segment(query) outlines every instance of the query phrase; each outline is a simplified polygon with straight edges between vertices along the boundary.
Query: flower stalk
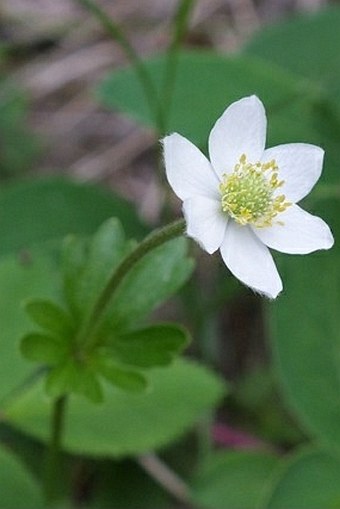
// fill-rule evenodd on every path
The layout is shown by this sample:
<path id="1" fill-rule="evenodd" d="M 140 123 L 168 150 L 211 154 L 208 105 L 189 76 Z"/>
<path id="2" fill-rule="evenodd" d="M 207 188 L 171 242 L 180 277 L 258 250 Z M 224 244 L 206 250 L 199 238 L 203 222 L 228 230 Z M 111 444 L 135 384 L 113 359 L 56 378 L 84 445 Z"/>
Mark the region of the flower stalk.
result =
<path id="1" fill-rule="evenodd" d="M 84 341 L 87 347 L 91 346 L 93 336 L 92 334 L 96 327 L 99 323 L 105 311 L 115 292 L 129 271 L 147 254 L 154 249 L 171 240 L 183 234 L 185 230 L 185 219 L 180 219 L 169 224 L 164 227 L 157 229 L 152 232 L 127 255 L 113 272 L 106 285 L 100 294 L 92 310 L 80 336 L 80 342 Z"/>

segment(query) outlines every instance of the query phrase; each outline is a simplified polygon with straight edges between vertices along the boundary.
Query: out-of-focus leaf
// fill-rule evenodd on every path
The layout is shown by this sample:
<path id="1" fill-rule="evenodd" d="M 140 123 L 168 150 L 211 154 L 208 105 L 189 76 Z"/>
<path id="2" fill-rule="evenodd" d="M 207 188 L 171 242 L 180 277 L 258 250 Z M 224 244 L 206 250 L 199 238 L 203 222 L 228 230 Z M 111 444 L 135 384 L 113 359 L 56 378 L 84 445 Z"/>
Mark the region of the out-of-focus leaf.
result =
<path id="1" fill-rule="evenodd" d="M 132 206 L 121 198 L 96 186 L 76 183 L 66 179 L 57 177 L 49 177 L 36 180 L 29 180 L 7 185 L 0 189 L 0 255 L 17 250 L 26 249 L 34 244 L 53 239 L 60 239 L 70 233 L 87 235 L 93 233 L 105 219 L 113 216 L 120 219 L 128 236 L 139 238 L 145 234 L 145 229 L 138 220 Z"/>
<path id="2" fill-rule="evenodd" d="M 287 105 L 304 99 L 312 93 L 310 89 L 304 90 L 304 84 L 290 73 L 260 60 L 244 56 L 228 58 L 215 53 L 195 51 L 181 53 L 178 64 L 177 78 L 167 130 L 179 132 L 201 147 L 206 147 L 209 132 L 216 120 L 230 103 L 246 95 L 257 94 L 265 104 L 269 112 L 270 120 L 285 110 Z M 106 106 L 119 109 L 145 124 L 152 125 L 152 119 L 140 85 L 133 69 L 129 68 L 110 74 L 98 88 L 98 98 Z M 161 86 L 166 57 L 160 56 L 146 62 L 147 68 L 158 88 Z M 305 117 L 297 117 L 302 135 L 306 129 Z M 277 139 L 272 128 L 269 133 L 270 138 Z M 291 141 L 283 139 L 279 142 Z M 291 135 L 287 129 L 287 136 Z"/>
<path id="3" fill-rule="evenodd" d="M 5 449 L 0 446 L 0 467 L 1 507 L 8 509 L 16 509 L 20 508 L 35 509 L 43 508 L 44 506 L 41 494 L 41 489 L 38 484 L 28 471 L 24 467 L 15 456 Z"/>
<path id="4" fill-rule="evenodd" d="M 327 452 L 316 449 L 297 454 L 288 461 L 282 470 L 281 475 L 277 477 L 275 486 L 269 498 L 266 508 L 271 509 L 285 509 L 289 508 L 310 509 L 334 509 L 340 506 L 340 459 Z"/>
<path id="5" fill-rule="evenodd" d="M 148 372 L 148 379 L 152 390 L 139 394 L 126 393 L 110 386 L 105 387 L 105 396 L 103 404 L 95 406 L 83 398 L 72 396 L 69 403 L 65 426 L 64 449 L 69 452 L 104 457 L 112 457 L 137 454 L 160 448 L 172 442 L 189 429 L 206 412 L 212 409 L 225 393 L 224 384 L 213 374 L 204 368 L 187 361 L 178 361 L 169 367 L 153 369 Z M 4 420 L 33 436 L 45 441 L 49 434 L 50 401 L 46 398 L 41 384 L 36 384 L 31 389 L 7 404 L 3 411 Z"/>
<path id="6" fill-rule="evenodd" d="M 247 54 L 258 56 L 293 72 L 298 76 L 303 76 L 329 91 L 340 101 L 340 41 L 339 37 L 340 9 L 337 5 L 319 11 L 313 14 L 300 15 L 283 22 L 269 26 L 258 32 L 248 45 L 246 49 Z"/>
<path id="7" fill-rule="evenodd" d="M 210 509 L 256 509 L 262 507 L 262 503 L 271 485 L 273 472 L 279 463 L 279 459 L 271 454 L 263 452 L 245 452 L 229 452 L 218 453 L 209 458 L 207 462 L 202 465 L 191 486 L 192 497 L 194 501 L 200 507 Z"/>
<path id="8" fill-rule="evenodd" d="M 340 450 L 340 429 L 338 425 L 340 418 L 339 339 L 340 321 L 339 317 L 340 299 L 340 247 L 337 241 L 331 250 L 306 256 L 290 256 L 280 257 L 281 272 L 285 286 L 283 294 L 278 301 L 269 308 L 274 351 L 277 365 L 288 404 L 295 412 L 308 431 L 332 447 Z M 340 234 L 339 201 L 319 202 L 317 211 L 331 225 L 336 239 Z"/>

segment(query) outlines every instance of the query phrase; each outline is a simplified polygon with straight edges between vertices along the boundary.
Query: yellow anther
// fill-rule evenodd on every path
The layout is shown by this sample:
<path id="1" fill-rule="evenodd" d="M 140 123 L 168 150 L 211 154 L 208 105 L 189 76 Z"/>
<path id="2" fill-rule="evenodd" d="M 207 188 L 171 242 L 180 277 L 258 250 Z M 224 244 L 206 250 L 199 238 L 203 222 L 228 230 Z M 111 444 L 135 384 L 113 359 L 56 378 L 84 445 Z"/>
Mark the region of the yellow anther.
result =
<path id="1" fill-rule="evenodd" d="M 223 180 L 220 186 L 222 210 L 227 213 L 237 222 L 242 225 L 251 224 L 258 228 L 272 226 L 274 218 L 280 213 L 285 211 L 291 204 L 286 199 L 285 195 L 274 196 L 274 191 L 283 185 L 285 181 L 277 179 L 279 170 L 275 160 L 263 163 L 259 162 L 253 163 L 248 162 L 245 154 L 242 154 L 232 173 L 228 175 L 223 175 Z M 265 175 L 266 171 L 270 171 L 270 176 Z M 282 224 L 282 221 L 275 221 L 276 224 Z"/>

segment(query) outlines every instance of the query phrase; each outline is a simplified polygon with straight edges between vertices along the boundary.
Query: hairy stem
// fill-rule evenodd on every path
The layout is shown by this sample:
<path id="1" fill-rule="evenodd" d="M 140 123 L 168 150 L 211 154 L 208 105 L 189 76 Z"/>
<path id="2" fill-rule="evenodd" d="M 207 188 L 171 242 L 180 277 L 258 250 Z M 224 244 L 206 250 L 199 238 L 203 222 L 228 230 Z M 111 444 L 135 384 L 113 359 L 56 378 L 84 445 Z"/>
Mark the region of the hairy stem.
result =
<path id="1" fill-rule="evenodd" d="M 100 294 L 91 312 L 84 328 L 81 334 L 81 341 L 85 341 L 88 347 L 91 342 L 91 334 L 101 320 L 102 316 L 111 300 L 113 295 L 120 284 L 130 270 L 148 253 L 166 242 L 183 234 L 185 229 L 185 219 L 180 219 L 152 232 L 125 257 L 117 268 L 113 272 L 106 285 Z"/>

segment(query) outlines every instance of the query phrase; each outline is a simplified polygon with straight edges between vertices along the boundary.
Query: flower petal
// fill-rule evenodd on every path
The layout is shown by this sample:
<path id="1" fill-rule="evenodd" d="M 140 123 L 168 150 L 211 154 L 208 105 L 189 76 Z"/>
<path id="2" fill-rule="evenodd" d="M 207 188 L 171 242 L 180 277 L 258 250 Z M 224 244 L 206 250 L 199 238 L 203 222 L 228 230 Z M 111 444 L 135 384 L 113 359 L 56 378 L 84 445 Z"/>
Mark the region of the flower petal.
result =
<path id="1" fill-rule="evenodd" d="M 224 173 L 231 172 L 242 154 L 246 154 L 248 162 L 258 162 L 262 157 L 265 146 L 266 130 L 266 117 L 264 107 L 261 101 L 255 96 L 250 96 L 233 103 L 229 106 L 215 124 L 210 134 L 209 141 L 209 149 L 210 159 L 214 169 L 221 178 Z"/>
<path id="2" fill-rule="evenodd" d="M 282 289 L 282 283 L 274 262 L 272 257 L 267 247 L 260 241 L 249 227 L 239 225 L 233 221 L 229 221 L 228 224 L 225 237 L 221 247 L 221 254 L 225 263 L 234 276 L 242 282 L 256 291 L 270 298 L 276 298 Z"/>
<path id="3" fill-rule="evenodd" d="M 327 249 L 331 248 L 334 242 L 333 236 L 328 226 L 322 219 L 311 214 L 305 211 L 296 205 L 293 205 L 280 215 L 278 219 L 284 223 L 283 225 L 275 224 L 271 227 L 258 229 L 254 228 L 254 232 L 261 241 L 269 247 L 288 254 L 306 254 L 321 249 Z"/>
<path id="4" fill-rule="evenodd" d="M 279 179 L 284 181 L 284 185 L 278 189 L 279 194 L 284 194 L 288 200 L 294 203 L 298 202 L 309 193 L 321 175 L 324 153 L 323 149 L 314 145 L 303 143 L 292 143 L 278 146 L 265 150 L 261 161 L 265 162 L 274 159 L 279 167 Z"/>
<path id="5" fill-rule="evenodd" d="M 198 242 L 202 246 L 204 250 L 211 254 L 217 250 L 221 246 L 225 233 L 228 220 L 227 215 L 222 212 L 220 201 L 214 200 L 199 196 L 186 199 L 183 204 L 183 209 L 187 224 L 187 234 Z"/>
<path id="6" fill-rule="evenodd" d="M 172 188 L 179 198 L 183 200 L 196 195 L 206 196 L 212 198 L 219 198 L 219 181 L 209 161 L 198 148 L 185 138 L 175 133 L 163 139 L 165 165 L 167 178 Z"/>

